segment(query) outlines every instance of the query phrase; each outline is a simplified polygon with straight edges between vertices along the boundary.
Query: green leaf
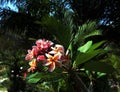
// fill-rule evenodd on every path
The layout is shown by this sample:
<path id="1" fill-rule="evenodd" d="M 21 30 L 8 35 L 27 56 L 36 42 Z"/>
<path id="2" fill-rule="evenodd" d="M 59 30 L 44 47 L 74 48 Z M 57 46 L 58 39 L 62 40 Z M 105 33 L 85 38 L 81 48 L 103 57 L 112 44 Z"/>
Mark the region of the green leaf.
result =
<path id="1" fill-rule="evenodd" d="M 100 50 L 95 50 L 91 52 L 86 53 L 82 53 L 78 54 L 78 57 L 77 55 L 75 62 L 74 60 L 74 64 L 78 66 L 79 65 L 88 61 L 95 57 L 97 55 L 104 52 L 104 50 L 98 49 Z"/>
<path id="2" fill-rule="evenodd" d="M 79 51 L 84 53 L 87 52 L 92 45 L 92 41 L 88 41 L 87 43 L 82 46 L 78 48 L 78 52 Z"/>
<path id="3" fill-rule="evenodd" d="M 98 78 L 102 77 L 106 75 L 106 73 L 97 72 L 98 77 L 96 78 Z"/>
<path id="4" fill-rule="evenodd" d="M 29 79 L 33 78 L 38 75 L 38 72 L 35 73 L 28 76 L 27 75 L 27 79 Z"/>
<path id="5" fill-rule="evenodd" d="M 90 51 L 92 51 L 96 49 L 106 42 L 107 41 L 100 41 L 100 42 L 93 44 L 89 50 Z"/>
<path id="6" fill-rule="evenodd" d="M 36 78 L 40 78 L 45 81 L 50 81 L 48 82 L 53 81 L 57 81 L 58 79 L 66 77 L 66 74 L 62 73 L 62 70 L 58 68 L 56 68 L 54 72 L 50 73 L 52 72 L 47 71 L 41 72 L 36 72 L 38 73 L 33 75 L 32 73 L 29 78 L 29 76 L 28 75 L 29 79 Z M 27 77 L 27 79 L 28 79 L 28 78 Z"/>
<path id="7" fill-rule="evenodd" d="M 70 50 L 70 56 L 72 59 L 73 55 L 73 48 L 72 41 L 69 45 L 68 50 Z"/>
<path id="8" fill-rule="evenodd" d="M 114 67 L 114 68 L 118 69 L 116 68 L 120 68 L 120 56 L 118 56 L 113 54 L 111 55 L 110 55 L 109 59 Z"/>
<path id="9" fill-rule="evenodd" d="M 79 26 L 78 30 L 74 38 L 74 44 L 79 43 L 84 39 L 85 39 L 88 34 L 90 36 L 91 33 L 96 32 L 97 26 L 96 22 L 92 21 L 90 21 L 83 24 L 84 25 Z M 97 32 L 96 36 L 98 34 Z"/>
<path id="10" fill-rule="evenodd" d="M 26 77 L 28 83 L 36 83 L 42 78 L 38 77 L 37 77 L 39 73 L 37 72 L 33 74 L 30 74 L 28 77 L 27 75 L 27 79 Z"/>
<path id="11" fill-rule="evenodd" d="M 114 70 L 115 72 L 115 70 L 112 65 L 109 64 L 104 62 L 96 61 L 90 61 L 92 62 L 87 62 L 84 67 L 86 69 L 92 71 L 106 73 L 112 73 Z"/>
<path id="12" fill-rule="evenodd" d="M 101 35 L 101 31 L 99 30 L 94 30 L 94 31 L 84 37 L 85 38 L 87 38 L 93 36 Z"/>
<path id="13" fill-rule="evenodd" d="M 41 78 L 32 78 L 27 81 L 29 83 L 35 83 L 39 82 Z"/>

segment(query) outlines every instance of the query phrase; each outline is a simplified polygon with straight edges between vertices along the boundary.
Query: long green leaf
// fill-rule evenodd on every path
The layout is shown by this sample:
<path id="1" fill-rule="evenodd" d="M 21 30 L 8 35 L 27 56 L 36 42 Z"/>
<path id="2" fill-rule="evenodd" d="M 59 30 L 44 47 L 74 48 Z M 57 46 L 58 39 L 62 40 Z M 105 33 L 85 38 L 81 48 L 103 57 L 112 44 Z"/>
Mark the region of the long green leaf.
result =
<path id="1" fill-rule="evenodd" d="M 74 62 L 75 65 L 79 66 L 79 65 L 88 61 L 95 57 L 97 55 L 105 51 L 100 49 L 99 50 L 95 50 L 91 52 L 85 53 L 81 53 L 77 55 L 79 56 L 77 56 L 75 61 Z"/>
<path id="2" fill-rule="evenodd" d="M 37 77 L 39 73 L 37 72 L 35 73 L 28 76 L 27 75 L 27 79 L 26 77 L 28 83 L 38 83 L 36 82 L 40 81 L 41 78 L 39 77 Z"/>
<path id="3" fill-rule="evenodd" d="M 32 74 L 28 76 L 27 75 L 27 79 L 29 79 L 33 78 L 38 75 L 38 72 Z"/>
<path id="4" fill-rule="evenodd" d="M 29 83 L 35 83 L 39 82 L 41 78 L 32 78 L 27 81 Z"/>
<path id="5" fill-rule="evenodd" d="M 73 46 L 72 41 L 69 45 L 68 49 L 70 52 L 70 56 L 72 59 L 73 55 Z"/>
<path id="6" fill-rule="evenodd" d="M 88 41 L 87 43 L 82 46 L 78 48 L 78 52 L 79 51 L 84 53 L 87 52 L 92 45 L 92 41 Z"/>
<path id="7" fill-rule="evenodd" d="M 107 41 L 100 41 L 100 42 L 93 44 L 89 50 L 90 51 L 92 51 L 96 49 L 106 42 Z"/>

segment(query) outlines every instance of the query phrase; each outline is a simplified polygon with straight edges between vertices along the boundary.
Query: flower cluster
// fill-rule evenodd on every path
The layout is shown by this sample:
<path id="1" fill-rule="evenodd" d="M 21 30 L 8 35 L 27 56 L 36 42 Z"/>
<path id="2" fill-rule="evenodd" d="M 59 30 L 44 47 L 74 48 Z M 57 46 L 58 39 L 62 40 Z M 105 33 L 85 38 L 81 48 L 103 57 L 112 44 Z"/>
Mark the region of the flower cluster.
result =
<path id="1" fill-rule="evenodd" d="M 29 67 L 28 71 L 32 71 L 32 72 L 36 69 L 37 65 L 37 63 L 42 63 L 43 66 L 48 66 L 48 69 L 51 73 L 55 68 L 56 66 L 61 67 L 62 67 L 63 64 L 68 64 L 69 60 L 69 58 L 68 53 L 65 53 L 64 48 L 63 46 L 58 44 L 54 44 L 54 43 L 48 40 L 42 39 L 40 39 L 36 41 L 36 45 L 32 47 L 32 50 L 28 50 L 28 53 L 25 58 L 27 60 L 31 62 L 29 62 L 30 68 Z"/>

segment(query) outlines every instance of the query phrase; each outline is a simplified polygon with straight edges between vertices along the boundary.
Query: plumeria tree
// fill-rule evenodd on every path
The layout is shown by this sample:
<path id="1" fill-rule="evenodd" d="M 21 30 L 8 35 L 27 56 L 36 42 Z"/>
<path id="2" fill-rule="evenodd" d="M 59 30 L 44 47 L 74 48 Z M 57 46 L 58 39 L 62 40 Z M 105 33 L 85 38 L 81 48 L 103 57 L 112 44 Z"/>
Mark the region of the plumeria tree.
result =
<path id="1" fill-rule="evenodd" d="M 8 39 L 15 40 L 15 47 L 10 46 L 16 51 L 22 47 L 26 48 L 30 47 L 33 41 L 29 41 L 34 38 L 39 38 L 28 52 L 25 59 L 26 59 L 29 66 L 28 70 L 24 73 L 23 80 L 27 80 L 28 84 L 29 83 L 41 84 L 38 86 L 53 92 L 53 90 L 56 92 L 94 92 L 98 91 L 102 92 L 119 91 L 119 81 L 118 83 L 119 76 L 115 76 L 119 73 L 119 49 L 115 50 L 111 50 L 110 45 L 115 46 L 110 44 L 106 41 L 101 41 L 108 38 L 100 34 L 101 30 L 100 31 L 95 21 L 93 20 L 100 20 L 98 19 L 108 18 L 108 22 L 112 23 L 112 29 L 115 28 L 120 29 L 114 25 L 118 26 L 119 22 L 119 4 L 118 0 L 113 0 L 110 3 L 109 0 L 105 0 L 105 2 L 92 0 L 93 1 L 83 0 L 77 0 L 79 1 L 73 0 L 27 0 L 23 1 L 17 0 L 16 5 L 17 3 L 19 12 L 14 12 L 9 9 L 1 9 L 1 27 L 3 26 L 6 30 L 1 31 L 1 35 L 6 35 L 6 38 L 9 37 Z M 15 62 L 12 67 L 18 72 L 16 67 L 18 64 L 18 60 L 14 60 Z M 17 77 L 17 73 L 15 73 L 15 77 L 11 79 L 14 81 L 16 77 L 21 79 L 21 76 Z M 8 48 L 8 44 L 5 46 L 0 44 L 0 47 Z M 119 39 L 119 37 L 114 37 L 110 33 L 110 38 L 115 38 Z M 74 16 L 74 20 L 72 20 L 70 15 Z M 32 86 L 35 90 L 35 85 L 32 84 Z M 6 39 L 2 39 L 4 43 Z M 109 29 L 106 24 L 106 29 Z M 7 31 L 10 27 L 11 30 Z M 15 82 L 15 85 L 19 81 Z M 14 87 L 11 85 L 11 89 Z M 117 31 L 113 34 L 118 33 Z M 117 20 L 118 22 L 113 22 Z M 5 1 L 10 1 L 8 0 L 4 0 Z M 10 44 L 10 40 L 8 43 Z M 15 86 L 16 88 L 19 86 Z M 17 89 L 14 91 L 18 91 Z M 115 42 L 118 43 L 118 41 Z M 117 14 L 116 12 L 117 9 Z M 117 52 L 117 57 L 116 55 Z M 20 85 L 23 83 L 19 84 Z M 103 13 L 103 17 L 102 16 Z"/>
<path id="2" fill-rule="evenodd" d="M 100 31 L 101 30 L 97 30 L 97 26 L 95 22 L 88 22 L 79 27 L 78 31 L 76 33 L 72 31 L 72 27 L 70 26 L 70 22 L 66 26 L 66 24 L 59 21 L 52 17 L 47 17 L 42 23 L 49 31 L 55 39 L 51 41 L 47 39 L 40 39 L 36 40 L 35 45 L 33 45 L 31 50 L 28 50 L 28 52 L 25 58 L 28 61 L 29 67 L 26 73 L 28 74 L 26 78 L 27 82 L 30 83 L 40 83 L 47 82 L 51 84 L 54 91 L 57 92 L 95 92 L 95 91 L 100 89 L 101 91 L 100 92 L 104 90 L 108 91 L 111 90 L 110 86 L 114 84 L 110 84 L 106 81 L 103 86 L 102 84 L 100 88 L 95 85 L 98 85 L 97 82 L 102 79 L 98 79 L 104 77 L 105 81 L 109 75 L 115 72 L 115 69 L 110 61 L 109 64 L 106 59 L 108 58 L 107 51 L 108 53 L 107 46 L 107 42 L 105 41 L 100 41 L 96 42 L 93 38 L 92 40 L 91 37 L 97 37 L 101 36 Z M 106 85 L 105 88 L 101 88 L 105 85 Z M 67 19 L 66 23 L 68 23 Z M 69 21 L 73 21 L 71 20 L 70 20 Z"/>

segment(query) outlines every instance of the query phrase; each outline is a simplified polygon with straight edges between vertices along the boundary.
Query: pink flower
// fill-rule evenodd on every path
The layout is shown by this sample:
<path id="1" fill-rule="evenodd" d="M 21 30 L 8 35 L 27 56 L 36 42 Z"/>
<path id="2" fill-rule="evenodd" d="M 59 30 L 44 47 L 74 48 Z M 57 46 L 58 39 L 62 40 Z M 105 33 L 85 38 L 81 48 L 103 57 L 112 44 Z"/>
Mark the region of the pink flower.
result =
<path id="1" fill-rule="evenodd" d="M 26 55 L 25 60 L 32 60 L 33 56 L 34 58 L 33 51 L 34 50 L 28 50 L 28 54 Z"/>
<path id="2" fill-rule="evenodd" d="M 46 59 L 44 55 L 40 55 L 37 57 L 37 61 L 43 61 L 41 62 L 46 61 Z"/>
<path id="3" fill-rule="evenodd" d="M 40 52 L 39 48 L 36 46 L 32 46 L 33 54 L 34 57 L 38 57 L 37 56 Z"/>
<path id="4" fill-rule="evenodd" d="M 25 60 L 31 60 L 38 55 L 39 49 L 35 46 L 34 45 L 32 50 L 28 50 L 28 54 L 26 55 Z"/>
<path id="5" fill-rule="evenodd" d="M 54 71 L 54 70 L 56 66 L 61 67 L 62 67 L 62 64 L 68 65 L 70 60 L 68 51 L 65 55 L 64 47 L 62 45 L 56 44 L 53 48 L 52 45 L 53 47 L 53 42 L 52 42 L 48 40 L 42 39 L 40 39 L 36 41 L 36 45 L 34 46 L 32 46 L 32 50 L 28 50 L 28 53 L 25 58 L 26 60 L 30 60 L 29 65 L 30 65 L 30 69 L 29 67 L 28 71 L 32 71 L 32 72 L 36 69 L 37 65 L 37 63 L 41 62 L 43 65 L 44 66 L 48 66 L 48 70 L 51 72 Z"/>
<path id="6" fill-rule="evenodd" d="M 39 49 L 43 51 L 44 50 L 45 51 L 49 49 L 50 49 L 51 45 L 53 45 L 53 42 L 43 39 L 43 40 L 40 39 L 36 41 L 36 44 Z"/>

